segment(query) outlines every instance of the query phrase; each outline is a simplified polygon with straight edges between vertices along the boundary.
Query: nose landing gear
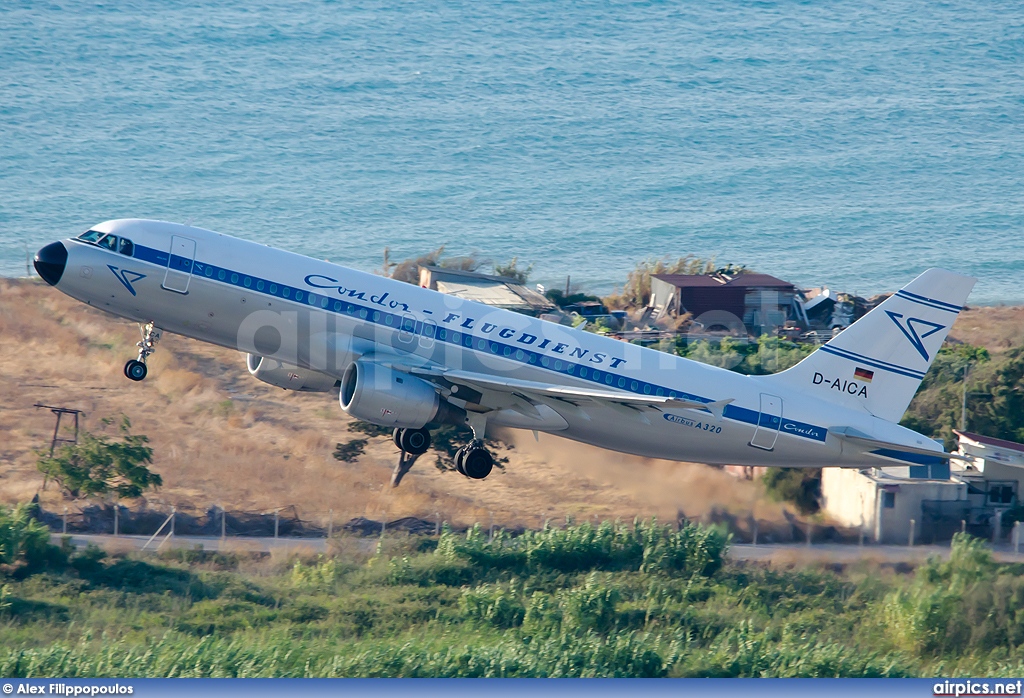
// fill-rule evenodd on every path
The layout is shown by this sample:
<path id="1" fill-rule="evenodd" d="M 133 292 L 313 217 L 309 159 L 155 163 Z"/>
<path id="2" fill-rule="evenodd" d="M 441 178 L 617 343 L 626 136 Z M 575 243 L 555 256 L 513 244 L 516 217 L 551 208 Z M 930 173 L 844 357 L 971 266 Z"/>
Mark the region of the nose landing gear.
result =
<path id="1" fill-rule="evenodd" d="M 138 358 L 128 361 L 124 368 L 124 373 L 127 378 L 136 382 L 144 380 L 148 374 L 148 369 L 146 362 L 148 356 L 155 352 L 155 346 L 163 333 L 151 322 L 140 326 L 142 340 L 136 344 L 139 349 Z"/>

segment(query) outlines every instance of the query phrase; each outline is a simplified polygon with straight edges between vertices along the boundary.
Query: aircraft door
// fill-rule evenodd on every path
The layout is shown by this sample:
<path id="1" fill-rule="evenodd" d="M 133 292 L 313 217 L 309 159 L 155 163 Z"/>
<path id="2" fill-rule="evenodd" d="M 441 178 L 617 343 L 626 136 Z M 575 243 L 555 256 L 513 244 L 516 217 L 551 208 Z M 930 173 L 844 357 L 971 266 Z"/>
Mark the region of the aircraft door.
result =
<path id="1" fill-rule="evenodd" d="M 162 287 L 167 290 L 182 293 L 187 293 L 191 278 L 196 249 L 196 242 L 192 239 L 174 235 L 171 239 L 171 243 L 167 269 Z"/>
<path id="2" fill-rule="evenodd" d="M 764 450 L 773 450 L 782 422 L 783 401 L 780 397 L 768 394 L 760 394 L 760 412 L 757 426 L 749 445 Z"/>

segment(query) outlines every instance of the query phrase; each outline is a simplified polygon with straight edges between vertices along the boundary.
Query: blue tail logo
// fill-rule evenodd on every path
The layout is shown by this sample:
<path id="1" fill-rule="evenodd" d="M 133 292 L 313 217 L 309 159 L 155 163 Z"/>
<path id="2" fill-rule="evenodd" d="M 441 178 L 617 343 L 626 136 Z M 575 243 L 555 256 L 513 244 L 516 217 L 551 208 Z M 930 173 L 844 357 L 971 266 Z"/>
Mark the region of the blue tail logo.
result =
<path id="1" fill-rule="evenodd" d="M 904 315 L 886 310 L 886 313 L 911 343 L 918 352 L 926 361 L 931 360 L 922 340 L 946 328 L 946 326 L 927 320 L 911 317 L 904 319 Z M 923 332 L 920 330 L 928 330 Z"/>
<path id="2" fill-rule="evenodd" d="M 147 275 L 125 269 L 119 269 L 118 267 L 108 264 L 107 266 L 122 284 L 134 297 L 137 293 L 132 284 L 146 277 Z"/>

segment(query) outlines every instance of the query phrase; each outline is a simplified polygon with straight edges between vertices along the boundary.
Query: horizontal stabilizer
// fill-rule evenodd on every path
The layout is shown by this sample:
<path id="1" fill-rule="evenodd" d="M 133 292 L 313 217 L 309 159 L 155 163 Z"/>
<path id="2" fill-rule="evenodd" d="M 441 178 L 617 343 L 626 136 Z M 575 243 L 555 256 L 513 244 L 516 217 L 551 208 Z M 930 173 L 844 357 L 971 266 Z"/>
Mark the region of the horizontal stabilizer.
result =
<path id="1" fill-rule="evenodd" d="M 923 459 L 899 458 L 899 454 L 905 454 L 909 456 L 922 456 L 926 459 L 955 460 L 971 462 L 970 458 L 956 454 L 947 453 L 941 450 L 935 450 L 906 445 L 874 438 L 851 427 L 835 427 L 828 429 L 830 434 L 860 449 L 866 454 L 875 456 L 885 460 L 893 460 L 909 462 L 917 462 Z"/>

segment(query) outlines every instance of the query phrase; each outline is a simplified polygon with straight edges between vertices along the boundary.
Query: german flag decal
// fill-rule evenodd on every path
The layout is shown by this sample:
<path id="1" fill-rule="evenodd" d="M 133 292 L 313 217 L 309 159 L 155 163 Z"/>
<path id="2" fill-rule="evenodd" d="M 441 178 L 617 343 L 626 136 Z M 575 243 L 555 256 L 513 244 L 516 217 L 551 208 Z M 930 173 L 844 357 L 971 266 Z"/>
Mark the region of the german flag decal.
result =
<path id="1" fill-rule="evenodd" d="M 858 367 L 854 372 L 854 378 L 861 381 L 869 383 L 872 381 L 873 376 L 873 372 L 869 370 Z"/>

